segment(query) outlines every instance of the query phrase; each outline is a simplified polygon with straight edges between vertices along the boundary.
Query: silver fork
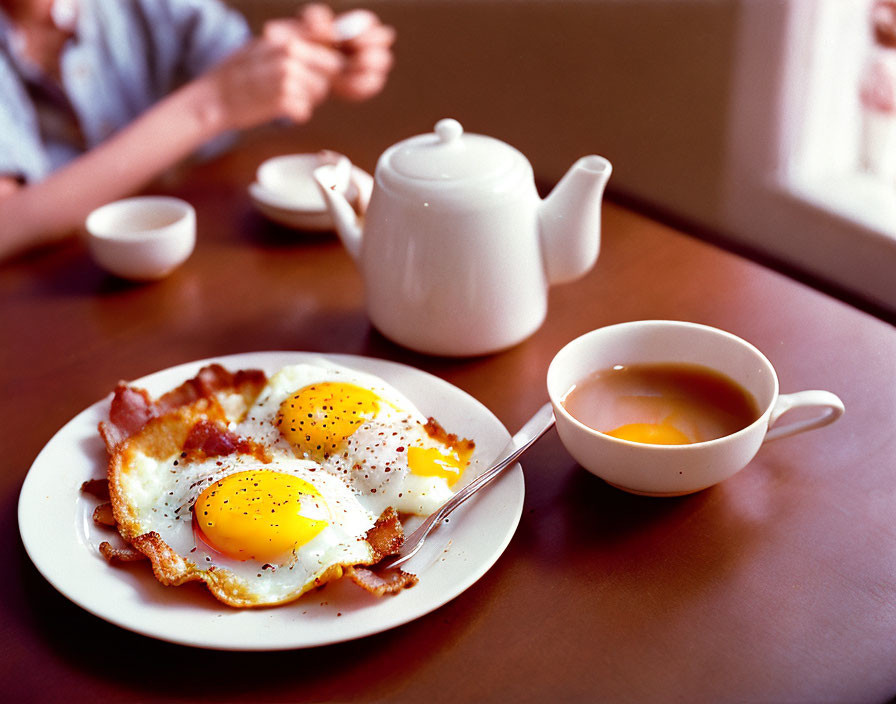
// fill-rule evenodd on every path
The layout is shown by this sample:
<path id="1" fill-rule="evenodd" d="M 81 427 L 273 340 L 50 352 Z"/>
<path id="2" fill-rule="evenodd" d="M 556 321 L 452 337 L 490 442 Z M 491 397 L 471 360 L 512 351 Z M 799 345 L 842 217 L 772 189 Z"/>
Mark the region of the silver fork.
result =
<path id="1" fill-rule="evenodd" d="M 458 507 L 478 491 L 489 484 L 510 466 L 546 432 L 555 424 L 551 403 L 547 403 L 539 409 L 511 439 L 502 452 L 498 460 L 445 503 L 437 510 L 413 533 L 406 539 L 397 555 L 387 557 L 377 564 L 378 570 L 398 567 L 405 563 L 419 551 L 428 535 Z"/>

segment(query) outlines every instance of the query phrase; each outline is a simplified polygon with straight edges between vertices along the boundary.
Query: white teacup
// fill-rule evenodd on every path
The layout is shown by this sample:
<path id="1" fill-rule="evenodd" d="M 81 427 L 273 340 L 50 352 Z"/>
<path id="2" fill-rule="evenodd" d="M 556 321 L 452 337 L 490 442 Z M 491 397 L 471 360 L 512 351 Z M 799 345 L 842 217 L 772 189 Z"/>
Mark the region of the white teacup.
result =
<path id="1" fill-rule="evenodd" d="M 566 449 L 586 469 L 612 485 L 633 493 L 657 496 L 675 496 L 699 491 L 730 477 L 748 464 L 765 441 L 784 437 L 832 423 L 844 413 L 843 402 L 831 392 L 815 390 L 780 395 L 778 379 L 772 364 L 756 347 L 733 334 L 707 326 L 688 322 L 649 320 L 624 323 L 597 329 L 570 342 L 554 357 L 547 374 L 548 391 L 554 410 L 558 433 Z M 727 376 L 751 394 L 760 412 L 758 419 L 741 430 L 714 440 L 681 445 L 655 445 L 619 439 L 595 430 L 576 419 L 564 407 L 562 400 L 570 389 L 594 372 L 620 364 L 655 364 L 680 363 L 702 365 Z M 789 410 L 807 407 L 822 409 L 822 413 L 783 424 L 776 423 Z"/>
<path id="2" fill-rule="evenodd" d="M 196 217 L 194 208 L 188 203 L 177 198 L 161 196 L 139 196 L 109 203 L 95 210 L 87 217 L 85 225 L 88 233 L 88 247 L 96 262 L 106 270 L 124 278 L 141 281 L 160 279 L 166 276 L 185 261 L 194 249 L 196 237 Z"/>

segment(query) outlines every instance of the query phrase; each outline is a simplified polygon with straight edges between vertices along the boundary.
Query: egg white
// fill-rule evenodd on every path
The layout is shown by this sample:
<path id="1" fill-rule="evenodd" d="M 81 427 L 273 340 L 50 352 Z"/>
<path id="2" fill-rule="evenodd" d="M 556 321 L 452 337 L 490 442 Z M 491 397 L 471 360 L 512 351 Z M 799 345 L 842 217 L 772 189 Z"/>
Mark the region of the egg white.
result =
<path id="1" fill-rule="evenodd" d="M 374 551 L 364 538 L 377 518 L 361 505 L 351 490 L 336 477 L 321 470 L 317 463 L 278 453 L 270 463 L 262 464 L 255 456 L 236 454 L 190 462 L 177 455 L 160 461 L 136 452 L 128 472 L 122 475 L 122 485 L 140 533 L 156 532 L 171 549 L 199 571 L 224 570 L 230 573 L 242 597 L 249 594 L 253 604 L 272 604 L 291 600 L 316 585 L 314 581 L 334 565 L 368 564 L 375 560 Z M 204 489 L 226 476 L 251 469 L 261 469 L 280 472 L 297 477 L 314 486 L 323 497 L 329 510 L 330 524 L 310 541 L 296 549 L 294 560 L 284 565 L 262 564 L 254 560 L 240 561 L 226 556 L 208 547 L 194 536 L 192 506 Z"/>
<path id="2" fill-rule="evenodd" d="M 344 449 L 320 461 L 324 470 L 342 480 L 352 488 L 358 500 L 367 510 L 377 516 L 390 506 L 400 513 L 429 516 L 455 493 L 443 477 L 415 475 L 408 469 L 406 450 L 411 446 L 444 448 L 443 444 L 428 435 L 424 429 L 427 419 L 406 396 L 380 377 L 336 364 L 322 358 L 311 363 L 286 366 L 271 377 L 242 422 L 230 427 L 241 436 L 255 440 L 281 454 L 301 454 L 281 435 L 277 422 L 277 415 L 283 401 L 301 388 L 324 382 L 347 382 L 375 392 L 382 402 L 375 417 L 361 424 L 350 437 Z"/>

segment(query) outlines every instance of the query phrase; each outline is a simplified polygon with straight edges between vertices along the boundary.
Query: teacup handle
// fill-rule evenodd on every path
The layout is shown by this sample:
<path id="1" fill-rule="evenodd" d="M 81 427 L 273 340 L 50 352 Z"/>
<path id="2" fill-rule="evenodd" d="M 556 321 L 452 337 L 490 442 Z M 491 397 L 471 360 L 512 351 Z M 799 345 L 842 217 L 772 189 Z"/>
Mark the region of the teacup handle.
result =
<path id="1" fill-rule="evenodd" d="M 769 419 L 769 429 L 765 436 L 766 441 L 789 436 L 805 431 L 821 427 L 834 422 L 844 413 L 845 407 L 840 398 L 831 392 L 820 390 L 809 390 L 786 394 L 780 394 L 772 410 Z M 780 417 L 792 409 L 806 407 L 826 408 L 827 412 L 819 416 L 782 425 L 777 427 L 773 427 Z"/>

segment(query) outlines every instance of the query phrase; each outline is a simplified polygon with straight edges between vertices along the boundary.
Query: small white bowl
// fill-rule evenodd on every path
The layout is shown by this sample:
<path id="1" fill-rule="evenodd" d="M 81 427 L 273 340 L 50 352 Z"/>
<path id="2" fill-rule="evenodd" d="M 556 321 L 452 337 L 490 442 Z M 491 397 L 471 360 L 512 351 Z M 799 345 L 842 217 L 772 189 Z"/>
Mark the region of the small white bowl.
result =
<path id="1" fill-rule="evenodd" d="M 177 198 L 160 196 L 139 196 L 110 203 L 95 210 L 86 218 L 88 248 L 96 262 L 104 269 L 123 278 L 139 281 L 148 281 L 162 279 L 188 259 L 194 249 L 196 237 L 196 217 L 194 208 L 188 203 Z"/>
<path id="2" fill-rule="evenodd" d="M 325 231 L 334 229 L 333 221 L 313 174 L 315 169 L 330 162 L 339 162 L 339 154 L 323 152 L 319 153 L 283 155 L 266 160 L 258 168 L 255 182 L 249 185 L 249 195 L 255 207 L 269 219 L 292 228 L 310 231 Z M 343 160 L 347 168 L 337 168 L 334 163 L 337 185 L 350 201 L 355 203 L 360 212 L 365 211 L 372 187 L 372 176 Z"/>

